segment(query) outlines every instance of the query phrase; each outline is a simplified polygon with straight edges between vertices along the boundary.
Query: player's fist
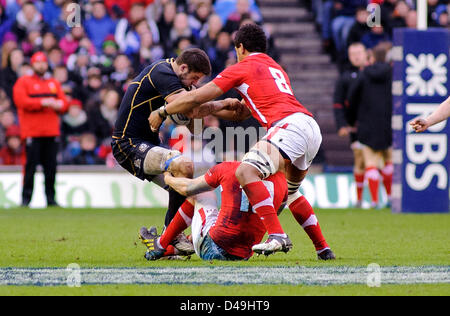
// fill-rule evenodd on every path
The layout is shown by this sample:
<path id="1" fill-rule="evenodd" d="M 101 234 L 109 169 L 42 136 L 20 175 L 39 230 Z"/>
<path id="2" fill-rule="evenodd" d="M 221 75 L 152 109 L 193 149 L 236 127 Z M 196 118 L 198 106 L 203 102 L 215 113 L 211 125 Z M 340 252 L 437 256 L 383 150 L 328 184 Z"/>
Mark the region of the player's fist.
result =
<path id="1" fill-rule="evenodd" d="M 158 110 L 157 111 L 153 111 L 148 118 L 150 127 L 152 131 L 156 133 L 159 129 L 163 121 L 163 118 L 159 115 Z"/>
<path id="2" fill-rule="evenodd" d="M 239 111 L 242 109 L 243 105 L 238 99 L 234 98 L 228 98 L 224 100 L 225 104 L 225 109 L 232 111 Z"/>
<path id="3" fill-rule="evenodd" d="M 426 119 L 420 118 L 416 118 L 418 119 L 414 119 L 410 124 L 415 131 L 418 132 L 422 132 L 427 130 L 429 126 L 429 124 Z"/>

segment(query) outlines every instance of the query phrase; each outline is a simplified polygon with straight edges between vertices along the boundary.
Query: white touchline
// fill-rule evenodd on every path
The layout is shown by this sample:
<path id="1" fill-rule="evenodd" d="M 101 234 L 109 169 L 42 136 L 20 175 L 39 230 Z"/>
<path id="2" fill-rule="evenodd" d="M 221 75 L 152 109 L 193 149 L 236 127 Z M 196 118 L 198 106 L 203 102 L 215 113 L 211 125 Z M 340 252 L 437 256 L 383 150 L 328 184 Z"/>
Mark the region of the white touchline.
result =
<path id="1" fill-rule="evenodd" d="M 226 285 L 247 284 L 275 284 L 298 285 L 328 285 L 367 284 L 367 267 L 297 267 L 166 267 L 132 268 L 106 268 L 80 269 L 82 285 L 123 284 L 212 284 Z M 450 283 L 450 266 L 433 266 L 411 267 L 401 266 L 403 267 L 381 267 L 381 284 L 427 284 Z M 67 276 L 67 271 L 63 268 L 0 268 L 0 285 L 66 286 Z"/>

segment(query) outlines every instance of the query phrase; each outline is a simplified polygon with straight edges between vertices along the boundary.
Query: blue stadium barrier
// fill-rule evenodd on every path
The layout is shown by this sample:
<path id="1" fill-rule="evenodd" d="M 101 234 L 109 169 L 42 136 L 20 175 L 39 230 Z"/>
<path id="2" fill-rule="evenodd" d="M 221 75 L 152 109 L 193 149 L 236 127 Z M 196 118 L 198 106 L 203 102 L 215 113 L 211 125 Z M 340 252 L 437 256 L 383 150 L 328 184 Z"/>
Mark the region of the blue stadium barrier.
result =
<path id="1" fill-rule="evenodd" d="M 446 121 L 431 128 L 426 133 L 415 133 L 409 125 L 410 121 L 419 116 L 426 117 L 449 96 L 450 83 L 448 79 L 449 62 L 450 30 L 433 28 L 426 31 L 421 31 L 403 28 L 394 30 L 394 44 L 392 55 L 394 62 L 393 85 L 393 108 L 394 152 L 393 157 L 395 169 L 392 197 L 392 211 L 410 213 L 438 213 L 449 212 L 449 184 L 450 158 L 448 150 L 450 130 L 450 123 Z"/>

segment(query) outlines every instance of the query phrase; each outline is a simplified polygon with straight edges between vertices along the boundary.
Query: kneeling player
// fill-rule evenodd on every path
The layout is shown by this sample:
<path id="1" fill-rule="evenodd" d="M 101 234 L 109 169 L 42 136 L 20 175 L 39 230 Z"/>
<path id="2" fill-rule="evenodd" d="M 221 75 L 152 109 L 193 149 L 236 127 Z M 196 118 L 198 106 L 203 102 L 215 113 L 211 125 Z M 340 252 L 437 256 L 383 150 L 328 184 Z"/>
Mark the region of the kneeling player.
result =
<path id="1" fill-rule="evenodd" d="M 190 196 L 197 195 L 185 201 L 174 218 L 160 238 L 153 227 L 149 230 L 143 226 L 140 231 L 140 238 L 148 249 L 146 256 L 147 260 L 155 260 L 169 254 L 173 254 L 169 246 L 174 238 L 192 224 L 192 238 L 196 253 L 204 260 L 247 260 L 253 255 L 252 246 L 261 242 L 266 230 L 258 215 L 253 210 L 235 175 L 240 162 L 226 162 L 211 168 L 205 175 L 195 179 L 175 178 L 167 173 L 165 179 L 166 183 L 183 195 Z M 264 182 L 273 199 L 273 205 L 277 210 L 287 198 L 287 189 L 286 180 L 283 173 L 279 172 L 267 178 Z M 222 206 L 220 212 L 217 207 L 217 203 L 213 192 L 199 193 L 213 190 L 221 185 L 221 198 Z"/>

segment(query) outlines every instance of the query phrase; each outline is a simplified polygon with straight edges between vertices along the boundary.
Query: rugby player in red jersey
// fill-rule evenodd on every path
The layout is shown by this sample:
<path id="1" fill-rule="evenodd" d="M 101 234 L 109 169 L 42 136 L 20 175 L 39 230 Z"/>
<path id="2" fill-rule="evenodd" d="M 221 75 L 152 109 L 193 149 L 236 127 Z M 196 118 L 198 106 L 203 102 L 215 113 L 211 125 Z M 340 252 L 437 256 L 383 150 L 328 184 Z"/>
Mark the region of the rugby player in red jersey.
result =
<path id="1" fill-rule="evenodd" d="M 311 114 L 294 96 L 289 79 L 282 67 L 266 54 L 267 39 L 261 27 L 251 24 L 242 25 L 236 35 L 234 43 L 239 63 L 227 68 L 213 80 L 199 89 L 190 92 L 152 113 L 149 119 L 152 130 L 158 130 L 165 116 L 175 113 L 186 113 L 206 102 L 216 98 L 233 88 L 237 89 L 243 98 L 243 102 L 236 102 L 227 109 L 214 115 L 231 120 L 242 120 L 252 115 L 268 130 L 266 136 L 253 147 L 244 157 L 241 164 L 236 171 L 236 177 L 263 223 L 269 234 L 267 241 L 253 246 L 253 250 L 258 253 L 270 254 L 279 251 L 289 251 L 292 247 L 292 243 L 281 227 L 272 199 L 262 180 L 279 171 L 284 171 L 286 175 L 289 195 L 288 206 L 294 214 L 302 214 L 295 218 L 300 223 L 314 243 L 319 258 L 324 260 L 335 259 L 335 255 L 328 246 L 323 236 L 317 219 L 310 204 L 299 192 L 299 188 L 311 164 L 319 149 L 322 140 L 320 128 Z"/>
<path id="2" fill-rule="evenodd" d="M 157 236 L 155 228 L 148 230 L 144 226 L 140 231 L 139 236 L 148 249 L 145 257 L 149 260 L 156 260 L 165 255 L 176 254 L 170 246 L 172 240 L 192 224 L 192 239 L 196 253 L 204 260 L 246 260 L 253 255 L 252 246 L 260 242 L 264 236 L 266 230 L 262 222 L 252 208 L 235 175 L 236 171 L 241 163 L 237 162 L 225 162 L 211 168 L 206 174 L 195 179 L 181 178 L 175 178 L 166 172 L 165 179 L 166 183 L 181 194 L 186 196 L 190 196 L 180 208 L 174 218 L 164 232 L 161 237 Z M 287 198 L 287 188 L 285 176 L 281 171 L 269 177 L 263 182 L 272 197 L 275 209 L 279 209 Z M 221 210 L 217 210 L 217 203 L 214 192 L 200 193 L 213 190 L 221 186 Z"/>

